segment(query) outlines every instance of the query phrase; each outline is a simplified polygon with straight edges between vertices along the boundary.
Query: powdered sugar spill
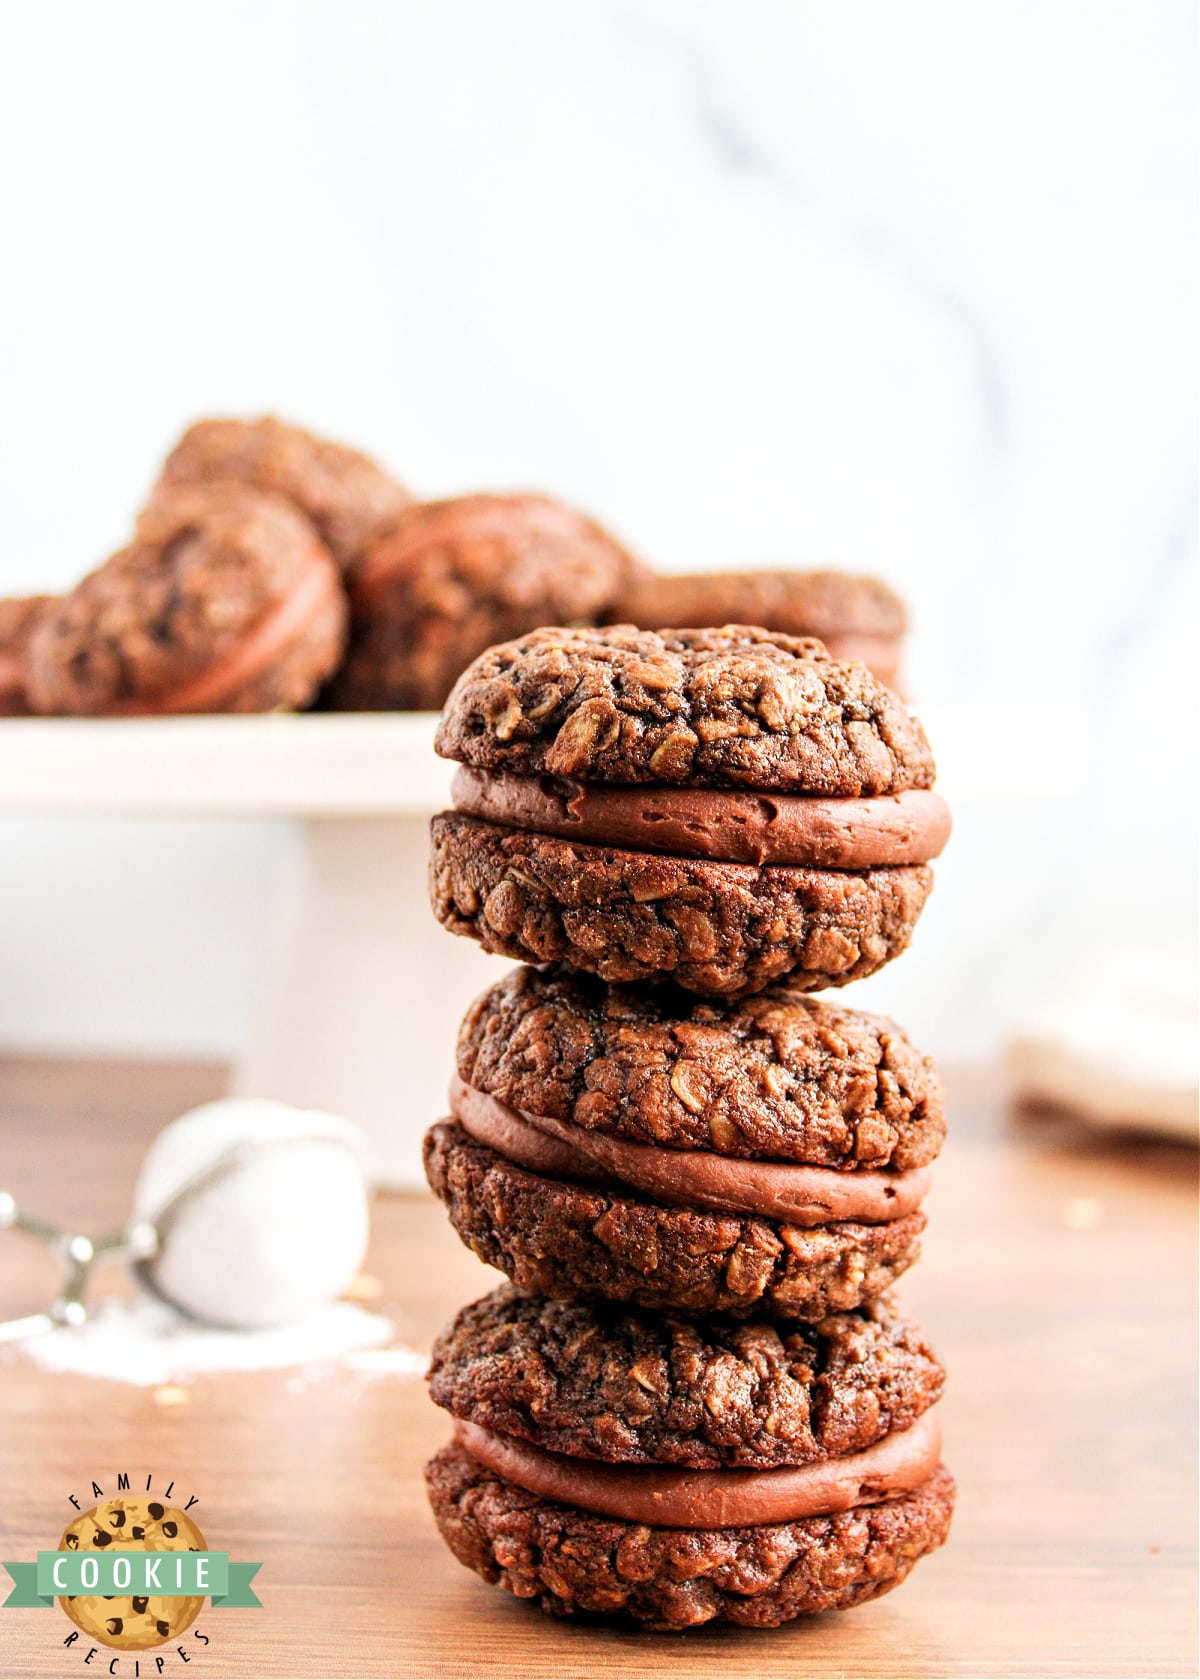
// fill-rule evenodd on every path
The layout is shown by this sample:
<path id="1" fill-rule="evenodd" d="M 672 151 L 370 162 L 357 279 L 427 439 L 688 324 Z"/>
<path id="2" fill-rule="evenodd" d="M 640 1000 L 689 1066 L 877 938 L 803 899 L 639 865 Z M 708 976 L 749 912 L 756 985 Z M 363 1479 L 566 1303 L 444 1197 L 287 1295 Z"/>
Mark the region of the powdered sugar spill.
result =
<path id="1" fill-rule="evenodd" d="M 315 1308 L 294 1325 L 253 1330 L 208 1328 L 185 1320 L 163 1303 L 141 1296 L 107 1301 L 81 1326 L 57 1328 L 8 1345 L 6 1352 L 19 1352 L 51 1371 L 154 1387 L 205 1374 L 310 1366 L 330 1361 L 359 1370 L 385 1370 L 404 1375 L 419 1375 L 425 1368 L 427 1357 L 405 1347 L 384 1347 L 395 1333 L 389 1320 L 344 1300 Z M 361 1366 L 357 1361 L 374 1357 L 386 1362 L 379 1366 Z"/>
<path id="2" fill-rule="evenodd" d="M 429 1356 L 403 1346 L 390 1346 L 349 1353 L 342 1363 L 353 1371 L 371 1375 L 396 1375 L 416 1377 L 423 1376 L 429 1364 Z"/>

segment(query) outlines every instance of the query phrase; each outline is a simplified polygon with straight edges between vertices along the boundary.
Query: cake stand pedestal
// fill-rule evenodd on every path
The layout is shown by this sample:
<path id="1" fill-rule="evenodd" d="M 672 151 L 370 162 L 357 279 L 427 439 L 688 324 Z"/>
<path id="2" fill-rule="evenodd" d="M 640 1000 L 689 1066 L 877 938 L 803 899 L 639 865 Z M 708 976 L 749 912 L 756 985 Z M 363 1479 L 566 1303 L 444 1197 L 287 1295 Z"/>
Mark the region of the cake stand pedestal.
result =
<path id="1" fill-rule="evenodd" d="M 347 1116 L 368 1133 L 375 1181 L 392 1187 L 422 1184 L 419 1139 L 430 1122 L 443 1114 L 458 1024 L 469 1001 L 505 967 L 467 940 L 447 936 L 431 914 L 426 886 L 429 817 L 447 805 L 451 767 L 433 754 L 434 717 L 425 714 L 317 715 L 99 720 L 16 719 L 0 722 L 0 811 L 68 815 L 287 818 L 291 829 L 248 1034 L 233 1076 L 233 1090 Z"/>

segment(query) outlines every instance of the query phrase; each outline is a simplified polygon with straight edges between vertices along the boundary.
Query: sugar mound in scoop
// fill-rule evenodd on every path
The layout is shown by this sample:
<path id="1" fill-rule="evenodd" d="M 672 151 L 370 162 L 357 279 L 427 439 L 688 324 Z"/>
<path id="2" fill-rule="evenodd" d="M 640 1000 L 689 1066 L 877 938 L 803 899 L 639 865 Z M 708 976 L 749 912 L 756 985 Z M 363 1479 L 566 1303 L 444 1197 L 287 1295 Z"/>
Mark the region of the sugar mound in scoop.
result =
<path id="1" fill-rule="evenodd" d="M 238 1328 L 259 1328 L 289 1324 L 344 1293 L 361 1267 L 367 1244 L 369 1217 L 361 1132 L 345 1120 L 261 1099 L 230 1099 L 200 1106 L 167 1126 L 157 1136 L 143 1164 L 134 1193 L 134 1219 L 152 1223 L 159 1233 L 158 1252 L 137 1267 L 143 1285 L 178 1309 L 207 1324 Z"/>

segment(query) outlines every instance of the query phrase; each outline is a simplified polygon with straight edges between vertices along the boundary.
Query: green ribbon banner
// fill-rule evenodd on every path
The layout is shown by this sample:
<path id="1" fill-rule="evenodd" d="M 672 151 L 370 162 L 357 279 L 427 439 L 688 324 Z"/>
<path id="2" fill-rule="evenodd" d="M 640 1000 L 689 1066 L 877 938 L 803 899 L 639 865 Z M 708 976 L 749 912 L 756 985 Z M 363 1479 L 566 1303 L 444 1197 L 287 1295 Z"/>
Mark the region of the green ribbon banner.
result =
<path id="1" fill-rule="evenodd" d="M 110 1596 L 209 1597 L 214 1607 L 229 1608 L 262 1607 L 250 1584 L 262 1563 L 232 1561 L 227 1552 L 179 1552 L 129 1551 L 114 1548 L 100 1551 L 42 1551 L 34 1562 L 6 1562 L 2 1565 L 15 1584 L 2 1608 L 50 1607 L 58 1596 Z"/>

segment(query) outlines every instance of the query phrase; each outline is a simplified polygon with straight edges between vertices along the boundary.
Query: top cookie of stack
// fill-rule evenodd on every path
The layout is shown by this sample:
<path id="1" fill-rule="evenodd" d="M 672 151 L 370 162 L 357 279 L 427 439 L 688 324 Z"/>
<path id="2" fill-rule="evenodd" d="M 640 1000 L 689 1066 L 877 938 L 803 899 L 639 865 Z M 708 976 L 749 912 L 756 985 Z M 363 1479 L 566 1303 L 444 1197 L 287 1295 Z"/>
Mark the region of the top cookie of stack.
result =
<path id="1" fill-rule="evenodd" d="M 453 788 L 455 810 L 433 819 L 431 883 L 435 912 L 449 930 L 475 938 L 489 950 L 533 963 L 563 962 L 609 981 L 669 980 L 701 995 L 736 996 L 782 981 L 806 991 L 846 983 L 874 971 L 904 948 L 933 882 L 928 865 L 949 836 L 949 811 L 933 789 L 934 763 L 923 731 L 898 698 L 856 661 L 834 661 L 821 642 L 734 625 L 705 630 L 543 629 L 488 650 L 462 674 L 447 703 L 437 737 L 438 752 L 461 763 Z"/>

